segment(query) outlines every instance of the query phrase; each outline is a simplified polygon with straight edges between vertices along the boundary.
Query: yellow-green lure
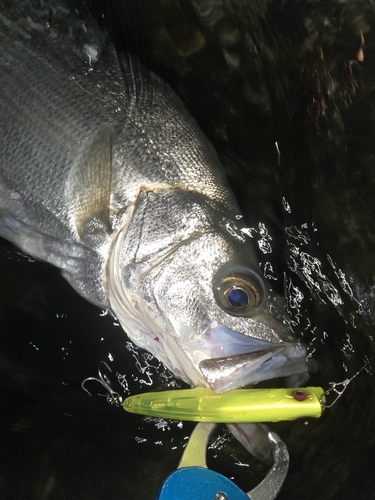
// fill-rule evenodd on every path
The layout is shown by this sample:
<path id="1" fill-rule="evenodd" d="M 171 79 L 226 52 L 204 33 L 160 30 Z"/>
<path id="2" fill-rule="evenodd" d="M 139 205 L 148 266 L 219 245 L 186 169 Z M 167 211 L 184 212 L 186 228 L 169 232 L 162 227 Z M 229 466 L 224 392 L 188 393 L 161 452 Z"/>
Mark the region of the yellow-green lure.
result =
<path id="1" fill-rule="evenodd" d="M 268 389 L 241 389 L 229 391 L 219 394 L 207 388 L 198 387 L 191 389 L 146 393 L 128 397 L 122 404 L 123 408 L 128 412 L 150 416 L 172 419 L 200 422 L 227 423 L 242 423 L 271 422 L 293 420 L 304 417 L 318 418 L 322 415 L 325 405 L 325 399 L 324 390 L 319 387 Z"/>

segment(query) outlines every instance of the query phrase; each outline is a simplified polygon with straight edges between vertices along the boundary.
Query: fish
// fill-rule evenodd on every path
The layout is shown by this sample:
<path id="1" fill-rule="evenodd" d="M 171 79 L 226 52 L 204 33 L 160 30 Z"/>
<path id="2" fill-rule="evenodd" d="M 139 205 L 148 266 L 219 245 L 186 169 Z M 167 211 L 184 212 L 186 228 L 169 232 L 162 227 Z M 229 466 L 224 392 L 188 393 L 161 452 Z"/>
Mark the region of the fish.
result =
<path id="1" fill-rule="evenodd" d="M 87 300 L 101 308 L 111 310 L 132 342 L 148 351 L 165 364 L 174 375 L 192 386 L 208 386 L 218 392 L 251 385 L 276 377 L 297 377 L 304 382 L 311 367 L 306 360 L 306 349 L 286 327 L 284 307 L 261 271 L 253 242 L 244 236 L 240 210 L 216 152 L 182 101 L 167 83 L 142 65 L 135 55 L 115 48 L 105 28 L 87 12 L 63 0 L 51 0 L 30 8 L 26 0 L 18 9 L 0 1 L 0 235 L 34 258 L 56 266 L 74 289 Z"/>

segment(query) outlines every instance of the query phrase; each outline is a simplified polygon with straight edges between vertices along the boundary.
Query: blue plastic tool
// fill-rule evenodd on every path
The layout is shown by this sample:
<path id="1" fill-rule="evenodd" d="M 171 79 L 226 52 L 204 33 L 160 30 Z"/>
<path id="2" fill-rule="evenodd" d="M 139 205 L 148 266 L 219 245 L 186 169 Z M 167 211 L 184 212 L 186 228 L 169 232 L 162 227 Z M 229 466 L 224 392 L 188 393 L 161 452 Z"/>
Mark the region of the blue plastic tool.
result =
<path id="1" fill-rule="evenodd" d="M 249 500 L 249 496 L 245 493 L 229 479 L 214 471 L 199 467 L 190 467 L 177 470 L 169 476 L 163 485 L 157 500 L 227 500 Z"/>
<path id="2" fill-rule="evenodd" d="M 274 432 L 269 432 L 269 438 L 273 446 L 274 465 L 264 480 L 255 488 L 248 493 L 244 493 L 241 489 L 226 477 L 214 471 L 208 469 L 206 463 L 206 448 L 209 437 L 215 424 L 207 423 L 199 423 L 192 434 L 177 469 L 165 480 L 158 495 L 157 500 L 247 500 L 273 500 L 277 495 L 287 474 L 289 462 L 289 456 L 285 445 Z"/>

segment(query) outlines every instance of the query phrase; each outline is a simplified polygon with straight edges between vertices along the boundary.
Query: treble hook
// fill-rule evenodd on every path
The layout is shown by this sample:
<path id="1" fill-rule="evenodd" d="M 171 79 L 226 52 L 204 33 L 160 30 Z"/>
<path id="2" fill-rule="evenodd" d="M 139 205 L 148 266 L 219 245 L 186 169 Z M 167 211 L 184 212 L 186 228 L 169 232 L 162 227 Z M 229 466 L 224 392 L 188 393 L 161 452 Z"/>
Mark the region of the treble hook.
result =
<path id="1" fill-rule="evenodd" d="M 105 361 L 100 361 L 98 368 L 98 374 L 99 378 L 91 377 L 85 378 L 81 384 L 82 389 L 86 392 L 91 396 L 93 395 L 89 391 L 85 386 L 85 383 L 89 381 L 95 381 L 101 384 L 106 390 L 109 394 L 99 394 L 99 396 L 105 396 L 110 403 L 119 406 L 122 404 L 123 400 L 122 396 L 111 388 L 109 379 L 106 375 L 101 373 L 101 367 L 102 363 L 112 374 L 112 370 Z"/>
<path id="2" fill-rule="evenodd" d="M 344 381 L 338 382 L 331 382 L 329 383 L 331 387 L 322 394 L 320 398 L 320 403 L 323 407 L 327 409 L 332 407 L 343 394 L 347 388 L 350 382 L 355 378 L 364 370 L 374 357 L 374 356 L 367 360 L 365 364 L 350 378 L 345 379 Z M 328 405 L 325 401 L 324 397 L 333 391 L 336 395 L 336 396 L 332 403 Z"/>

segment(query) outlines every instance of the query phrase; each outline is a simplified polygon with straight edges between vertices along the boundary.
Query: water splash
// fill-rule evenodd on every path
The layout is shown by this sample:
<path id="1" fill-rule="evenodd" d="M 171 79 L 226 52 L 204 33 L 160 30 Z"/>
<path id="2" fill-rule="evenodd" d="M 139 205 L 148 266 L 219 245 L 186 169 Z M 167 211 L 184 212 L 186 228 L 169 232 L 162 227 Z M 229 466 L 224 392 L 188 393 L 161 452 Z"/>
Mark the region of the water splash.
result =
<path id="1" fill-rule="evenodd" d="M 319 232 L 314 222 L 304 222 L 300 224 L 287 224 L 284 229 L 286 240 L 286 269 L 283 273 L 284 280 L 285 314 L 284 322 L 289 329 L 305 342 L 307 349 L 307 359 L 315 358 L 325 348 L 335 342 L 335 357 L 339 352 L 342 357 L 342 369 L 347 368 L 343 360 L 352 361 L 354 367 L 359 354 L 356 350 L 357 339 L 353 339 L 352 328 L 357 329 L 360 319 L 371 318 L 366 321 L 373 321 L 371 313 L 370 299 L 352 277 L 338 267 L 332 255 L 322 253 L 319 243 Z M 275 255 L 272 246 L 272 232 L 263 222 L 259 222 L 257 227 L 241 228 L 241 234 L 246 237 L 256 239 L 260 250 L 268 259 L 261 259 L 260 266 L 265 277 L 270 280 L 278 281 L 278 273 L 274 271 Z M 293 209 L 284 196 L 282 203 L 287 221 Z M 332 311 L 338 313 L 340 319 L 332 324 L 333 316 Z"/>
<path id="2" fill-rule="evenodd" d="M 142 386 L 150 386 L 154 384 L 155 378 L 159 379 L 165 388 L 178 388 L 182 386 L 182 383 L 176 379 L 173 375 L 164 365 L 151 354 L 140 349 L 134 345 L 131 341 L 127 341 L 126 348 L 132 355 L 134 362 L 134 366 L 137 371 L 132 371 L 130 376 L 132 377 L 133 381 Z M 121 377 L 125 377 L 125 375 L 121 375 Z"/>

